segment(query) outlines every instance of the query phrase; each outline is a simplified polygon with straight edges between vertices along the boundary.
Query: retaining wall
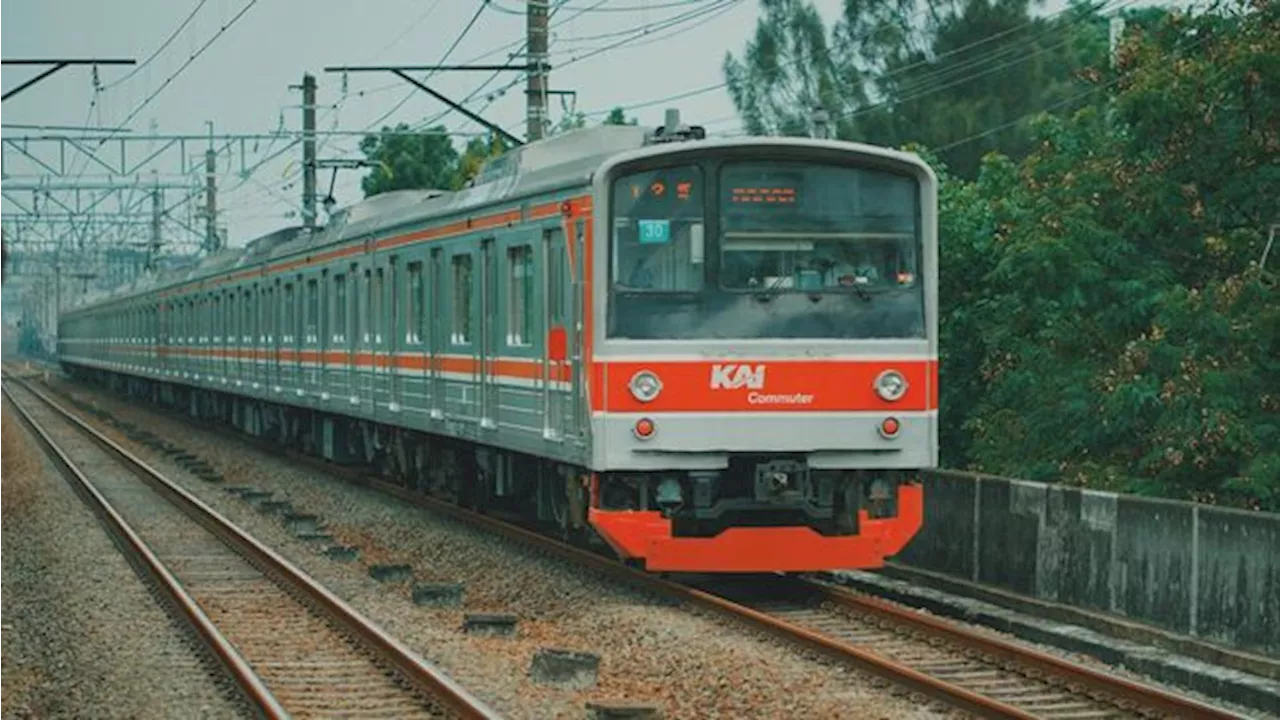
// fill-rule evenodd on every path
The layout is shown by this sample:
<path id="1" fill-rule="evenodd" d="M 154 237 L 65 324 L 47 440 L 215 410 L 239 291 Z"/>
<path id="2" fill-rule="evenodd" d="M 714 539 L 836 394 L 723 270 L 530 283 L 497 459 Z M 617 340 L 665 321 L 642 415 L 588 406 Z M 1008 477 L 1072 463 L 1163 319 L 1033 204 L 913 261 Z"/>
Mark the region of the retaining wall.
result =
<path id="1" fill-rule="evenodd" d="M 1219 508 L 1191 503 L 1088 490 L 967 473 L 939 472 L 926 478 L 924 525 L 917 536 L 897 558 L 898 562 L 1040 598 L 1109 612 L 1182 633 L 1269 656 L 1280 656 L 1280 515 Z"/>

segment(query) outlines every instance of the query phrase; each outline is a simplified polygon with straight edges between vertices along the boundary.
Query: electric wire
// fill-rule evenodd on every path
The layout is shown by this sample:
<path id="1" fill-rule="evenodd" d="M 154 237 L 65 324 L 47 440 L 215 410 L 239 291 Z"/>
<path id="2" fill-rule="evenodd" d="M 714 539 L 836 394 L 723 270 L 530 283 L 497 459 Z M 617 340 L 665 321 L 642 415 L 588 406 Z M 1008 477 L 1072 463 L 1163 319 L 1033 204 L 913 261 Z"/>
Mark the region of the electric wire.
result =
<path id="1" fill-rule="evenodd" d="M 1072 12 L 1076 8 L 1069 7 L 1041 18 L 1032 18 L 1025 22 L 931 57 L 917 61 L 889 71 L 885 77 L 893 77 L 936 62 L 959 53 L 976 48 L 1039 22 L 1055 19 L 1066 13 Z M 624 111 L 641 109 L 705 94 L 728 87 L 729 83 L 727 80 L 674 94 L 621 106 Z M 806 62 L 811 62 L 814 58 L 798 58 L 781 64 L 779 69 L 787 69 Z M 584 113 L 585 117 L 596 117 L 606 115 L 614 108 L 606 108 Z M 1102 0 L 1090 11 L 1099 12 L 1116 0 Z M 828 47 L 822 54 L 828 60 L 836 47 Z M 1125 0 L 1121 5 L 1130 4 L 1136 0 Z"/>
<path id="2" fill-rule="evenodd" d="M 198 58 L 242 18 L 260 0 L 249 0 L 229 21 L 222 25 L 216 33 L 205 43 L 188 57 L 186 61 L 172 74 L 164 80 L 158 88 L 149 95 L 135 108 L 129 113 L 123 122 L 119 123 L 119 127 L 127 127 L 132 120 L 144 109 Z"/>
<path id="3" fill-rule="evenodd" d="M 190 23 L 193 19 L 205 5 L 208 0 L 200 0 L 185 18 L 156 49 L 141 63 L 135 66 L 129 73 L 107 85 L 102 89 L 109 90 L 129 80 L 155 60 L 157 56 L 167 48 Z"/>

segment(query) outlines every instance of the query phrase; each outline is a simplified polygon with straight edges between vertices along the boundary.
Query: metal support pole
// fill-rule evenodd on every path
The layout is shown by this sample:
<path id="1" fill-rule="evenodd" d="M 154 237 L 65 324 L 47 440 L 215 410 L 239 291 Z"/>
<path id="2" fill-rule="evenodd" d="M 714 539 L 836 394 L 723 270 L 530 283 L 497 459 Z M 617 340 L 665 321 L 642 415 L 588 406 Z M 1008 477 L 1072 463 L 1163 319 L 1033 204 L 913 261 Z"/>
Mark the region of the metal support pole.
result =
<path id="1" fill-rule="evenodd" d="M 316 126 L 316 81 L 313 75 L 304 74 L 302 87 L 303 95 L 303 184 L 302 219 L 305 227 L 314 229 L 316 221 Z"/>
<path id="2" fill-rule="evenodd" d="M 158 187 L 152 190 L 152 212 L 151 239 L 145 267 L 149 271 L 155 271 L 162 243 L 161 234 L 161 224 L 163 213 L 163 201 L 162 192 Z"/>
<path id="3" fill-rule="evenodd" d="M 549 5 L 548 0 L 527 0 L 527 48 L 529 69 L 526 92 L 527 116 L 527 141 L 532 142 L 542 139 L 545 135 L 547 116 L 547 93 L 548 27 Z"/>
<path id="4" fill-rule="evenodd" d="M 206 227 L 205 248 L 206 252 L 211 254 L 217 251 L 220 246 L 216 225 L 217 208 L 216 203 L 216 151 L 211 149 L 206 151 L 206 198 L 205 209 Z"/>

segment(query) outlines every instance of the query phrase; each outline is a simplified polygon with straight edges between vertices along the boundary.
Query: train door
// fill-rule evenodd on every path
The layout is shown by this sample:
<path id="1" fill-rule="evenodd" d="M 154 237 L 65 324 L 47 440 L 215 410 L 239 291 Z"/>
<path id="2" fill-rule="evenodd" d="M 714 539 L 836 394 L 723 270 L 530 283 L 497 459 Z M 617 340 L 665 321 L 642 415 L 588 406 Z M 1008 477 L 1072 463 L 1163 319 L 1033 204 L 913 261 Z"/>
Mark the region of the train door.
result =
<path id="1" fill-rule="evenodd" d="M 385 329 L 384 338 L 387 354 L 385 369 L 386 376 L 385 383 L 388 393 L 388 409 L 392 412 L 399 412 L 401 405 L 401 383 L 398 354 L 403 344 L 401 317 L 400 284 L 398 280 L 399 262 L 397 256 L 392 256 L 388 260 L 385 294 L 380 290 L 380 295 L 385 298 Z"/>
<path id="2" fill-rule="evenodd" d="M 361 304 L 359 312 L 361 327 L 362 359 L 367 356 L 369 360 L 367 366 L 362 364 L 358 378 L 358 391 L 361 411 L 366 415 L 372 417 L 376 408 L 375 387 L 377 358 L 376 327 L 373 274 L 371 269 L 365 267 L 362 272 L 362 280 L 360 292 Z"/>
<path id="3" fill-rule="evenodd" d="M 327 380 L 328 371 L 327 352 L 331 344 L 330 333 L 331 324 L 329 312 L 329 271 L 324 269 L 321 273 L 316 289 L 315 304 L 313 317 L 315 325 L 313 331 L 315 335 L 316 347 L 314 368 L 312 372 L 315 393 L 326 393 L 329 386 Z"/>
<path id="4" fill-rule="evenodd" d="M 280 392 L 282 388 L 281 367 L 282 334 L 285 330 L 282 320 L 283 313 L 281 307 L 276 301 L 279 294 L 280 281 L 277 279 L 272 287 L 268 289 L 268 314 L 270 325 L 269 331 L 270 355 L 270 377 L 274 392 Z"/>
<path id="5" fill-rule="evenodd" d="M 343 343 L 345 364 L 342 370 L 345 394 L 352 405 L 358 404 L 358 343 L 360 330 L 357 310 L 359 301 L 359 265 L 352 263 L 343 283 L 341 295 L 345 301 L 342 306 L 334 311 L 343 313 L 343 319 L 341 341 Z"/>
<path id="6" fill-rule="evenodd" d="M 497 356 L 499 345 L 497 335 L 501 327 L 496 317 L 498 304 L 497 291 L 498 284 L 496 255 L 494 238 L 482 239 L 481 278 L 481 300 L 479 310 L 479 339 L 473 345 L 478 351 L 479 416 L 481 427 L 496 428 L 497 410 L 497 373 L 499 365 Z"/>
<path id="7" fill-rule="evenodd" d="M 250 382 L 254 379 L 252 374 L 255 366 L 256 346 L 255 342 L 256 334 L 256 316 L 253 312 L 253 300 L 255 293 L 253 289 L 247 289 L 242 293 L 241 312 L 243 320 L 241 328 L 243 350 L 240 355 L 241 370 L 240 374 L 243 379 Z"/>
<path id="8" fill-rule="evenodd" d="M 444 343 L 445 334 L 444 330 L 443 293 L 442 253 L 440 248 L 432 248 L 430 255 L 430 270 L 428 291 L 430 295 L 430 301 L 428 305 L 428 353 L 430 412 L 432 419 L 442 419 L 444 412 L 444 391 L 441 365 L 442 361 L 441 354 Z"/>
<path id="9" fill-rule="evenodd" d="M 568 293 L 566 281 L 568 274 L 563 232 L 559 227 L 543 231 L 541 287 L 544 347 L 541 372 L 542 414 L 544 426 L 543 433 L 546 439 L 559 439 L 564 431 L 565 395 L 559 380 L 563 376 L 567 363 L 566 301 Z"/>
<path id="10" fill-rule="evenodd" d="M 167 375 L 169 368 L 169 338 L 170 332 L 169 328 L 170 318 L 169 302 L 162 300 L 158 305 L 157 311 L 158 315 L 157 332 L 157 365 L 162 375 Z"/>
<path id="11" fill-rule="evenodd" d="M 230 366 L 230 352 L 234 344 L 231 335 L 231 311 L 235 305 L 232 300 L 233 295 L 225 291 L 214 296 L 214 310 L 216 317 L 216 353 L 219 378 L 222 383 L 226 383 L 231 373 Z"/>

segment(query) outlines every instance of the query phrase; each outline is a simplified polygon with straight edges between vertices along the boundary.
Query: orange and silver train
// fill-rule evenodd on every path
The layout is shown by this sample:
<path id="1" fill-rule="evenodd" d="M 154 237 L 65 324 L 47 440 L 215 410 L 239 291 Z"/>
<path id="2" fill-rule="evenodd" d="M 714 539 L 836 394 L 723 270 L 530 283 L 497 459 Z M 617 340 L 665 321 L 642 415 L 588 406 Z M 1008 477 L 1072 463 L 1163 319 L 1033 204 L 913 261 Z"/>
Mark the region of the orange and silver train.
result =
<path id="1" fill-rule="evenodd" d="M 145 279 L 64 313 L 59 322 L 59 361 L 73 374 L 345 464 L 367 467 L 416 490 L 486 512 L 523 518 L 561 536 L 606 544 L 622 558 L 655 572 L 807 571 L 878 567 L 912 538 L 922 523 L 921 471 L 937 465 L 937 179 L 916 155 L 848 142 L 787 138 L 711 140 L 670 113 L 659 129 L 608 126 L 575 131 L 514 149 L 488 163 L 471 186 L 456 192 L 407 190 L 376 196 L 338 213 L 319 231 L 289 228 Z"/>

